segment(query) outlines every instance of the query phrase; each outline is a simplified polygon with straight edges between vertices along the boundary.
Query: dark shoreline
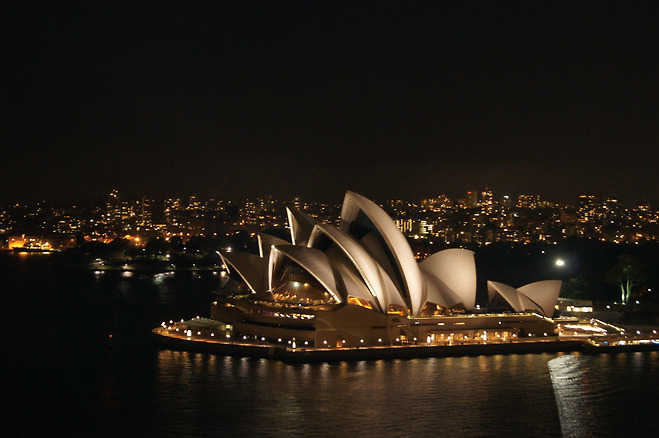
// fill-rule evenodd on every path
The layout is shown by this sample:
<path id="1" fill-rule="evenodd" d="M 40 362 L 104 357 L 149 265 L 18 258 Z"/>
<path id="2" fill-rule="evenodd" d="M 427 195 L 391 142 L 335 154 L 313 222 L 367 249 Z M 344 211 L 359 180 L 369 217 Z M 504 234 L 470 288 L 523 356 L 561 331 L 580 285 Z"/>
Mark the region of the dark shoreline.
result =
<path id="1" fill-rule="evenodd" d="M 554 340 L 507 343 L 475 344 L 444 346 L 395 346 L 325 349 L 294 349 L 273 345 L 260 345 L 185 339 L 160 334 L 155 328 L 153 334 L 156 341 L 166 349 L 216 354 L 228 356 L 262 358 L 278 360 L 289 364 L 390 359 L 404 359 L 438 357 L 453 357 L 510 354 L 524 354 L 570 352 L 581 352 L 587 354 L 601 354 L 625 352 L 659 351 L 659 344 L 636 344 L 595 346 L 587 340 Z"/>

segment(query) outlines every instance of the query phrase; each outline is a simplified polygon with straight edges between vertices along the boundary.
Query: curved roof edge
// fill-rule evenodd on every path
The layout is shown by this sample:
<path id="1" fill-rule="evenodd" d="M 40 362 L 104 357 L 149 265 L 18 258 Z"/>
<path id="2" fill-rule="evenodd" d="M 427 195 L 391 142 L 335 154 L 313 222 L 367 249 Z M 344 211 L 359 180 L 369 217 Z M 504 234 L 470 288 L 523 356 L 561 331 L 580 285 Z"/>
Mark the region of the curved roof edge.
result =
<path id="1" fill-rule="evenodd" d="M 266 290 L 268 260 L 260 257 L 254 254 L 234 252 L 221 252 L 220 255 L 225 265 L 230 266 L 235 270 L 247 285 L 251 289 L 253 293 L 258 293 Z"/>
<path id="2" fill-rule="evenodd" d="M 519 293 L 512 287 L 505 284 L 488 280 L 487 283 L 488 293 L 491 302 L 494 297 L 496 293 L 506 300 L 505 301 L 509 303 L 515 312 L 523 312 L 524 308 L 523 304 L 519 297 Z"/>
<path id="3" fill-rule="evenodd" d="M 322 251 L 312 248 L 301 246 L 287 244 L 274 246 L 274 250 L 291 259 L 302 267 L 320 283 L 334 298 L 339 303 L 344 302 L 343 298 L 338 290 L 333 270 L 326 256 Z"/>
<path id="4" fill-rule="evenodd" d="M 445 298 L 448 302 L 455 298 L 450 295 L 457 295 L 464 306 L 466 310 L 473 310 L 476 302 L 477 280 L 475 261 L 473 251 L 459 248 L 452 248 L 435 253 L 424 260 L 418 265 L 425 275 L 438 279 L 444 287 L 439 289 L 442 293 L 446 294 Z"/>
<path id="5" fill-rule="evenodd" d="M 530 310 L 534 310 L 546 316 L 548 315 L 541 306 L 521 291 L 505 284 L 491 281 L 488 280 L 487 284 L 488 288 L 488 295 L 492 298 L 495 292 L 497 293 L 507 301 L 516 312 L 522 312 Z"/>
<path id="6" fill-rule="evenodd" d="M 426 301 L 426 285 L 420 269 L 414 257 L 412 250 L 405 237 L 385 211 L 372 201 L 352 191 L 348 191 L 345 196 L 341 216 L 341 228 L 349 227 L 355 220 L 361 210 L 369 218 L 388 247 L 389 251 L 392 255 L 397 266 L 393 268 L 398 270 L 404 282 L 401 286 L 406 289 L 406 293 L 410 298 L 413 314 L 418 315 Z"/>
<path id="7" fill-rule="evenodd" d="M 335 269 L 344 290 L 346 302 L 350 297 L 354 297 L 369 302 L 373 311 L 383 312 L 377 299 L 369 289 L 363 279 L 361 275 L 354 266 L 350 260 L 346 258 L 340 261 L 336 260 L 333 266 Z M 344 256 L 341 250 L 337 248 L 337 252 Z"/>
<path id="8" fill-rule="evenodd" d="M 272 247 L 276 245 L 289 244 L 289 242 L 281 238 L 264 233 L 258 233 L 257 236 L 260 258 L 268 258 Z"/>
<path id="9" fill-rule="evenodd" d="M 562 282 L 561 280 L 545 280 L 528 284 L 517 289 L 519 292 L 524 294 L 540 306 L 545 316 L 551 317 L 553 314 L 555 306 L 561 290 Z"/>
<path id="10" fill-rule="evenodd" d="M 311 245 L 316 238 L 321 233 L 331 239 L 342 251 L 352 263 L 359 273 L 373 296 L 377 301 L 381 309 L 386 312 L 390 304 L 398 304 L 407 307 L 399 292 L 388 275 L 356 240 L 353 236 L 344 231 L 330 225 L 324 224 L 317 224 L 310 239 Z"/>
<path id="11" fill-rule="evenodd" d="M 286 207 L 288 221 L 290 229 L 291 240 L 294 245 L 298 245 L 308 241 L 314 226 L 317 222 L 314 218 L 307 214 L 295 209 L 288 207 Z"/>

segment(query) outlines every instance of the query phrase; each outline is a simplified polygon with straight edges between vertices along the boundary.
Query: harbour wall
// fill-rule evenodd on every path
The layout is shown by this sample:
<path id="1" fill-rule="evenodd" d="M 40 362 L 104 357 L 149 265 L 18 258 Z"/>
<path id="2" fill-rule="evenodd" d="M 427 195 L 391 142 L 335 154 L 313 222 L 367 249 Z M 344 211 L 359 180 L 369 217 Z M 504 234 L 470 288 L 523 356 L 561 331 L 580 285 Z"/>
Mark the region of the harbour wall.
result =
<path id="1" fill-rule="evenodd" d="M 167 336 L 154 331 L 154 338 L 165 348 L 240 357 L 251 357 L 273 359 L 289 363 L 309 363 L 389 359 L 404 359 L 438 357 L 451 357 L 508 354 L 522 354 L 570 352 L 582 352 L 588 354 L 613 353 L 617 352 L 659 350 L 659 346 L 655 344 L 594 346 L 587 340 L 548 340 L 456 345 L 425 345 L 383 346 L 327 349 L 323 348 L 300 348 L 294 349 L 276 345 L 243 344 L 238 342 L 208 341 Z"/>

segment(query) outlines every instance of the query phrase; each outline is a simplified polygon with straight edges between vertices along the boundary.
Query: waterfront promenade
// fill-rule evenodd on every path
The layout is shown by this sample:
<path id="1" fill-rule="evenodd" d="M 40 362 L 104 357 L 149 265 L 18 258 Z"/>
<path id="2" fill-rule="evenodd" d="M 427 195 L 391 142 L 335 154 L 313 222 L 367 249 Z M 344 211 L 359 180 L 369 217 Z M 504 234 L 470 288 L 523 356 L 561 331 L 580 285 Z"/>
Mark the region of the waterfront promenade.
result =
<path id="1" fill-rule="evenodd" d="M 220 322 L 206 319 L 197 318 L 189 321 L 183 321 L 155 328 L 152 332 L 157 342 L 168 349 L 191 351 L 241 357 L 254 357 L 278 360 L 288 363 L 303 363 L 390 359 L 469 356 L 507 354 L 524 354 L 550 352 L 582 352 L 586 354 L 599 354 L 640 351 L 659 351 L 659 336 L 624 335 L 591 337 L 577 336 L 552 336 L 545 338 L 518 339 L 506 342 L 483 342 L 440 344 L 417 344 L 330 348 L 302 347 L 292 343 L 270 342 L 262 341 L 258 342 L 217 334 L 213 330 Z M 194 324 L 195 330 L 176 327 L 179 325 L 189 327 Z"/>

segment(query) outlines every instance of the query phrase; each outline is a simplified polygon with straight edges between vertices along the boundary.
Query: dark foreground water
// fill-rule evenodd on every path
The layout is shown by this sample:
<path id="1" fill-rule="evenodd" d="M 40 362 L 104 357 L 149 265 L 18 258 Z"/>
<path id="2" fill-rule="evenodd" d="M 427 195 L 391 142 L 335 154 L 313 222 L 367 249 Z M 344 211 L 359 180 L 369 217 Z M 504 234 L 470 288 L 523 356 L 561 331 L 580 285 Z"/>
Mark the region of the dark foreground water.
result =
<path id="1" fill-rule="evenodd" d="M 219 279 L 211 273 L 181 273 L 166 275 L 112 272 L 100 273 L 60 268 L 55 257 L 44 255 L 25 256 L 0 254 L 0 287 L 4 310 L 4 362 L 9 364 L 3 396 L 3 437 L 18 426 L 19 436 L 358 436 L 544 436 L 549 437 L 654 436 L 659 425 L 655 400 L 659 385 L 659 353 L 635 353 L 597 356 L 540 354 L 349 362 L 293 366 L 261 359 L 244 359 L 158 349 L 150 339 L 149 330 L 165 320 L 208 315 L 208 306 Z"/>

